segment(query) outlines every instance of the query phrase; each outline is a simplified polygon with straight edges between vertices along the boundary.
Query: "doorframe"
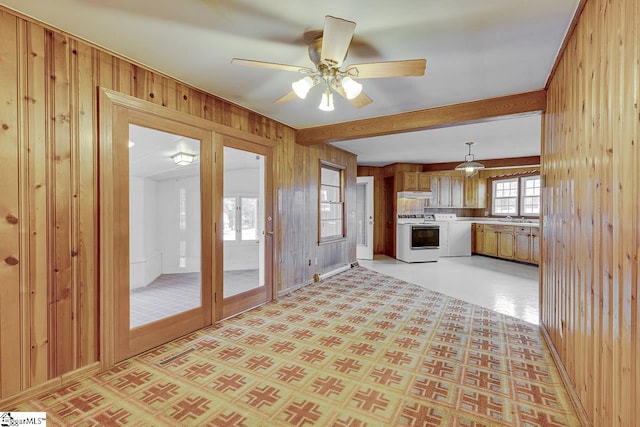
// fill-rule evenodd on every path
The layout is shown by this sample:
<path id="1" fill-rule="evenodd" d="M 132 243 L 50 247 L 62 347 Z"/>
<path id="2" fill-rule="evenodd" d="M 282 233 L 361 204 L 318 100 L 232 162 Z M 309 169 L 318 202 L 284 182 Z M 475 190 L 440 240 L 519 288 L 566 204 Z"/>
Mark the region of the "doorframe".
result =
<path id="1" fill-rule="evenodd" d="M 372 260 L 375 252 L 375 235 L 374 237 L 375 229 L 375 186 L 375 180 L 374 176 L 357 176 L 357 186 L 363 184 L 365 185 L 367 190 L 365 194 L 365 219 L 366 223 L 365 226 L 368 237 L 367 242 L 367 257 L 370 251 L 371 257 L 359 258 L 360 259 Z M 363 252 L 358 247 L 363 245 L 356 244 L 356 254 Z"/>
<path id="2" fill-rule="evenodd" d="M 99 314 L 99 359 L 103 370 L 116 364 L 115 345 L 116 341 L 115 326 L 115 313 L 114 284 L 116 268 L 114 254 L 117 249 L 116 240 L 117 229 L 113 218 L 106 214 L 106 207 L 114 207 L 117 192 L 123 189 L 115 188 L 112 178 L 114 171 L 113 135 L 114 107 L 118 106 L 178 122 L 211 132 L 216 157 L 221 155 L 223 137 L 229 136 L 271 148 L 276 147 L 276 142 L 247 132 L 159 105 L 105 88 L 98 87 L 99 115 L 99 153 L 96 161 L 99 166 L 99 227 L 98 232 L 99 246 Z M 211 267 L 213 273 L 212 292 L 215 292 L 216 271 L 221 271 L 222 260 L 217 258 L 218 242 L 222 242 L 222 233 L 217 233 L 217 223 L 222 224 L 222 198 L 213 198 L 212 207 L 214 220 L 211 247 L 212 254 Z M 222 169 L 214 157 L 213 174 L 214 193 L 222 194 Z M 220 316 L 214 295 L 211 314 L 212 323 Z M 278 218 L 274 212 L 274 228 L 278 226 Z M 274 190 L 272 202 L 274 206 L 277 195 Z M 274 260 L 277 241 L 273 241 Z M 271 268 L 276 269 L 272 262 Z"/>

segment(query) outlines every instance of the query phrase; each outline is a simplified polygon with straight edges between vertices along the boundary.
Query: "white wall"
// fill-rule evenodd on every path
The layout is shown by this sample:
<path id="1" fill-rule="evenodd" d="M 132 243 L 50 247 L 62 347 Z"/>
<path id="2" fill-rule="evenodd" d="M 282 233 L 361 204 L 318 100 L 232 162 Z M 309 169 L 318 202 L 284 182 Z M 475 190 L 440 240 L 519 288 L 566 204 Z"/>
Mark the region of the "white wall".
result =
<path id="1" fill-rule="evenodd" d="M 193 176 L 184 178 L 174 179 L 158 182 L 157 187 L 157 219 L 155 233 L 158 237 L 160 250 L 162 254 L 162 274 L 193 272 L 199 272 L 201 267 L 201 218 L 200 195 L 200 176 Z"/>
<path id="2" fill-rule="evenodd" d="M 149 179 L 131 176 L 129 193 L 130 239 L 130 288 L 135 288 L 145 286 L 157 278 L 161 273 L 161 255 L 157 240 L 156 229 L 156 202 L 157 184 Z"/>

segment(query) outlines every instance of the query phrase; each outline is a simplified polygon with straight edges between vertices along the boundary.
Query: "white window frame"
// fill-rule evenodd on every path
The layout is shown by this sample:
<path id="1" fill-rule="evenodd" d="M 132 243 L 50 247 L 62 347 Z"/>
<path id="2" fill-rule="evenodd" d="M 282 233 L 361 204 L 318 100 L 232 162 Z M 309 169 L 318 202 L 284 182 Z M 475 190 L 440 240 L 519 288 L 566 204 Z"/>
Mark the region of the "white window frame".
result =
<path id="1" fill-rule="evenodd" d="M 531 217 L 537 217 L 540 215 L 541 203 L 540 204 L 541 196 L 541 180 L 539 174 L 534 176 L 527 176 L 520 179 L 521 184 L 520 211 L 522 216 Z M 538 213 L 525 213 L 525 206 L 527 199 L 536 199 L 537 197 L 538 203 Z M 538 180 L 538 186 L 533 188 L 533 195 L 527 195 L 527 190 L 526 183 L 528 182 L 535 181 Z"/>
<path id="2" fill-rule="evenodd" d="M 320 160 L 319 182 L 318 189 L 318 240 L 319 244 L 345 239 L 346 234 L 345 227 L 344 190 L 345 182 L 344 173 L 345 167 Z M 339 185 L 326 184 L 322 182 L 322 172 L 324 168 L 339 173 Z M 323 235 L 323 224 L 331 221 L 339 221 L 339 227 L 340 233 L 329 235 Z M 322 218 L 323 207 L 331 209 L 332 206 L 339 205 L 340 218 Z M 328 187 L 338 189 L 338 196 L 339 200 L 327 200 L 323 201 L 323 190 Z"/>
<path id="3" fill-rule="evenodd" d="M 254 243 L 260 239 L 261 230 L 258 229 L 258 219 L 256 216 L 256 236 L 252 239 L 242 239 L 242 213 L 241 208 L 243 199 L 256 199 L 256 215 L 259 215 L 260 211 L 259 203 L 260 203 L 259 197 L 243 195 L 241 196 L 236 196 L 224 197 L 224 199 L 235 199 L 235 239 L 224 239 L 224 223 L 223 226 L 223 241 L 227 243 L 234 242 L 238 244 L 247 244 Z"/>
<path id="4" fill-rule="evenodd" d="M 518 178 L 509 178 L 507 179 L 497 179 L 493 181 L 492 186 L 492 214 L 496 216 L 517 216 L 519 208 L 519 194 L 520 184 Z M 517 186 L 515 196 L 501 197 L 496 196 L 498 191 L 497 188 L 500 184 L 509 183 L 513 183 L 515 182 Z M 496 200 L 510 200 L 512 199 L 514 200 L 515 208 L 514 212 L 502 213 L 496 212 Z"/>
<path id="5" fill-rule="evenodd" d="M 493 216 L 504 217 L 508 216 L 517 217 L 534 217 L 536 218 L 540 216 L 540 212 L 536 213 L 524 213 L 525 199 L 534 197 L 538 198 L 539 211 L 541 208 L 541 179 L 540 175 L 528 175 L 520 177 L 499 179 L 493 179 L 492 182 L 491 207 L 491 213 Z M 496 213 L 496 199 L 501 199 L 496 197 L 496 188 L 499 183 L 503 183 L 506 182 L 517 182 L 517 186 L 516 211 L 513 213 Z M 531 195 L 526 195 L 526 182 L 538 180 L 540 184 L 537 188 L 538 189 L 537 194 Z M 514 198 L 511 196 L 507 198 Z"/>

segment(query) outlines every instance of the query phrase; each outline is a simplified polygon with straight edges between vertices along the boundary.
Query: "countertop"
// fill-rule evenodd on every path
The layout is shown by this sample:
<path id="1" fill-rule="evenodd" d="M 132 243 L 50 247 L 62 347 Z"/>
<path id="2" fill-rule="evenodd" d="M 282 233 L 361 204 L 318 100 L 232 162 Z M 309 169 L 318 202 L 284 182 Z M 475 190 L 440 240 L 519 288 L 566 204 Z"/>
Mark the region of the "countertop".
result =
<path id="1" fill-rule="evenodd" d="M 539 221 L 534 220 L 516 221 L 509 221 L 494 219 L 484 219 L 476 218 L 464 219 L 460 218 L 457 220 L 471 221 L 469 222 L 477 223 L 493 225 L 510 225 L 514 226 L 535 227 L 539 227 Z"/>

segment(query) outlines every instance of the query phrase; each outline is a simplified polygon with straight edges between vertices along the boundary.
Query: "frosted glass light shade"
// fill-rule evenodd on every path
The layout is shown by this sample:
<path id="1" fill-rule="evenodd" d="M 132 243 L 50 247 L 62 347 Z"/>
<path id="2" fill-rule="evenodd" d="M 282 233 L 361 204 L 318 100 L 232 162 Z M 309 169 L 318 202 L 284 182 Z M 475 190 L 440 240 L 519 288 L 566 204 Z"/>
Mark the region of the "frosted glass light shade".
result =
<path id="1" fill-rule="evenodd" d="M 345 90 L 346 98 L 350 100 L 356 98 L 362 91 L 363 86 L 359 83 L 354 80 L 350 77 L 346 76 L 341 80 L 341 84 L 344 90 Z"/>
<path id="2" fill-rule="evenodd" d="M 308 93 L 313 86 L 313 81 L 311 77 L 307 76 L 297 81 L 292 83 L 292 88 L 296 95 L 301 99 L 305 99 Z"/>
<path id="3" fill-rule="evenodd" d="M 196 156 L 193 154 L 186 153 L 182 152 L 179 152 L 175 154 L 171 156 L 171 157 L 175 164 L 180 165 L 187 165 L 192 163 Z"/>
<path id="4" fill-rule="evenodd" d="M 325 91 L 322 96 L 321 102 L 318 108 L 323 111 L 334 111 L 334 106 L 333 95 L 330 91 Z"/>

